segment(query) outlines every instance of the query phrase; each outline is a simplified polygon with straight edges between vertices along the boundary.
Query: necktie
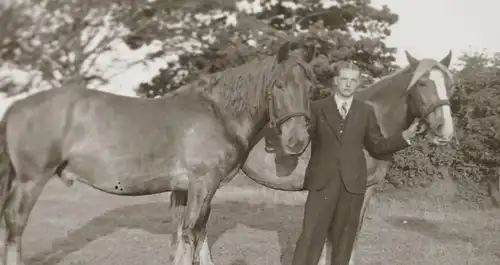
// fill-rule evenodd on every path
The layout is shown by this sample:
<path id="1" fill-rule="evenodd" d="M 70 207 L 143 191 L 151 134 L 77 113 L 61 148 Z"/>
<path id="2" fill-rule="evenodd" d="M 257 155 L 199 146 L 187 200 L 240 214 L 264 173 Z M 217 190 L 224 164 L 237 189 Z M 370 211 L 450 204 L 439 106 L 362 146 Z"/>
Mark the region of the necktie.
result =
<path id="1" fill-rule="evenodd" d="M 340 113 L 343 119 L 345 119 L 347 115 L 348 111 L 348 105 L 347 107 L 348 103 L 347 102 L 343 102 L 341 108 Z"/>

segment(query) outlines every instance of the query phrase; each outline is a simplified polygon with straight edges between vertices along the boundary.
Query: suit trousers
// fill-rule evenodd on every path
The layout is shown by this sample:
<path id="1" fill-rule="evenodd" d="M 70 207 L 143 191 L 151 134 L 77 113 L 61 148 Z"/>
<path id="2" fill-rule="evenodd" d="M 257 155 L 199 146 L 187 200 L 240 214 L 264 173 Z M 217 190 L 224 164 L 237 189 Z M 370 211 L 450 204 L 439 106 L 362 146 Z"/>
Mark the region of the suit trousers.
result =
<path id="1" fill-rule="evenodd" d="M 364 194 L 358 194 L 350 193 L 346 188 L 338 172 L 324 188 L 318 191 L 309 191 L 305 206 L 303 222 L 303 230 L 297 242 L 295 251 L 293 256 L 292 265 L 317 265 L 319 261 L 326 238 L 332 243 L 331 265 L 348 265 L 358 230 L 360 214 L 364 198 Z"/>

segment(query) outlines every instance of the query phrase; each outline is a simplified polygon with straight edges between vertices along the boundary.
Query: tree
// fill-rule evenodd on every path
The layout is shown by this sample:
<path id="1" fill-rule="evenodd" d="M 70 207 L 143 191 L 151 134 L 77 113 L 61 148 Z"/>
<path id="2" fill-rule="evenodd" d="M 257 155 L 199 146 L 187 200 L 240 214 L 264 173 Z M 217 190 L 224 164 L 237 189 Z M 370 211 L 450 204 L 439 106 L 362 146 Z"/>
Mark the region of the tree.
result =
<path id="1" fill-rule="evenodd" d="M 47 82 L 52 86 L 60 86 L 67 83 L 78 83 L 85 87 L 97 86 L 107 82 L 105 74 L 96 64 L 106 64 L 101 60 L 103 55 L 110 51 L 111 47 L 119 42 L 124 35 L 134 33 L 121 25 L 130 20 L 134 20 L 138 13 L 131 9 L 126 0 L 90 1 L 35 0 L 22 0 L 0 5 L 0 20 L 2 24 L 0 31 L 2 38 L 0 45 L 0 57 L 3 62 L 22 71 L 29 73 L 31 81 L 21 88 L 15 88 L 14 86 L 4 85 L 4 92 L 11 94 L 19 93 L 40 85 L 34 83 Z M 143 22 L 145 27 L 148 22 Z"/>
<path id="2" fill-rule="evenodd" d="M 370 1 L 366 0 L 346 1 L 338 0 L 334 6 L 326 7 L 316 1 L 297 1 L 295 5 L 289 1 L 262 1 L 260 8 L 243 8 L 246 1 L 211 0 L 203 4 L 192 1 L 158 1 L 148 4 L 143 10 L 143 19 L 149 18 L 156 21 L 135 34 L 127 36 L 126 41 L 130 47 L 137 48 L 155 40 L 160 40 L 163 44 L 163 52 L 151 55 L 156 56 L 176 50 L 182 50 L 179 60 L 171 63 L 149 82 L 141 84 L 138 93 L 146 97 L 156 97 L 189 82 L 201 73 L 210 73 L 242 64 L 258 56 L 274 53 L 279 45 L 287 40 L 294 39 L 302 40 L 316 46 L 328 63 L 346 59 L 356 60 L 369 76 L 379 77 L 393 70 L 394 55 L 395 49 L 386 46 L 383 41 L 390 33 L 390 26 L 397 22 L 398 17 L 387 8 L 377 9 L 370 6 Z M 127 25 L 130 29 L 141 27 L 142 23 L 140 19 Z M 325 70 L 323 80 L 328 80 L 330 73 Z"/>
<path id="3" fill-rule="evenodd" d="M 457 98 L 459 102 L 454 112 L 457 117 L 457 125 L 460 129 L 459 135 L 461 144 L 458 150 L 459 155 L 455 168 L 455 176 L 458 180 L 478 184 L 480 189 L 495 183 L 498 193 L 498 174 L 500 166 L 500 122 L 498 118 L 500 113 L 500 54 L 490 56 L 480 53 L 470 55 L 466 54 L 459 59 L 464 63 L 463 69 L 457 73 Z M 486 193 L 483 188 L 482 193 Z"/>

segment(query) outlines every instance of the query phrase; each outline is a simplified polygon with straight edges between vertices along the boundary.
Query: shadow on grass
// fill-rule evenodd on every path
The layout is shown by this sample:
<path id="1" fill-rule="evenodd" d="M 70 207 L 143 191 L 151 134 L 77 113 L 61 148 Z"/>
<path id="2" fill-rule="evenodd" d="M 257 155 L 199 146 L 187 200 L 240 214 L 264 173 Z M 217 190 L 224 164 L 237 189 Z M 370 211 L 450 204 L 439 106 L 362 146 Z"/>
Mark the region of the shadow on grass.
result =
<path id="1" fill-rule="evenodd" d="M 128 206 L 115 209 L 93 219 L 77 230 L 69 233 L 67 237 L 53 242 L 52 249 L 35 254 L 29 258 L 28 264 L 36 265 L 51 265 L 59 263 L 67 256 L 83 248 L 92 242 L 112 233 L 119 228 L 142 229 L 155 234 L 173 234 L 176 228 L 171 223 L 168 203 L 148 203 Z M 270 231 L 278 232 L 282 264 L 290 264 L 295 244 L 301 229 L 303 210 L 303 206 L 277 205 L 255 205 L 244 202 L 226 202 L 212 205 L 212 211 L 207 228 L 209 242 L 210 246 L 228 230 L 232 229 L 239 223 L 251 228 Z M 237 260 L 232 263 L 238 265 L 244 264 L 243 260 Z M 171 243 L 166 237 L 166 244 Z"/>

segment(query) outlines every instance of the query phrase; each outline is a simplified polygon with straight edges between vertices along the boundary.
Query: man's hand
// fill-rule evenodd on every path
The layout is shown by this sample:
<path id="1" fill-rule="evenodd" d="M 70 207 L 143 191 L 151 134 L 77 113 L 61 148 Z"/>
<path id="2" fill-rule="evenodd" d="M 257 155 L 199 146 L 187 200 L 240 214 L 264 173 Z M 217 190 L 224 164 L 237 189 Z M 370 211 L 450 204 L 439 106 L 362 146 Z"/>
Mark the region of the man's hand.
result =
<path id="1" fill-rule="evenodd" d="M 415 137 L 418 132 L 419 134 L 420 130 L 419 129 L 420 119 L 415 119 L 411 125 L 410 124 L 409 128 L 402 132 L 402 136 L 405 140 L 410 146 L 412 144 L 411 139 Z"/>

